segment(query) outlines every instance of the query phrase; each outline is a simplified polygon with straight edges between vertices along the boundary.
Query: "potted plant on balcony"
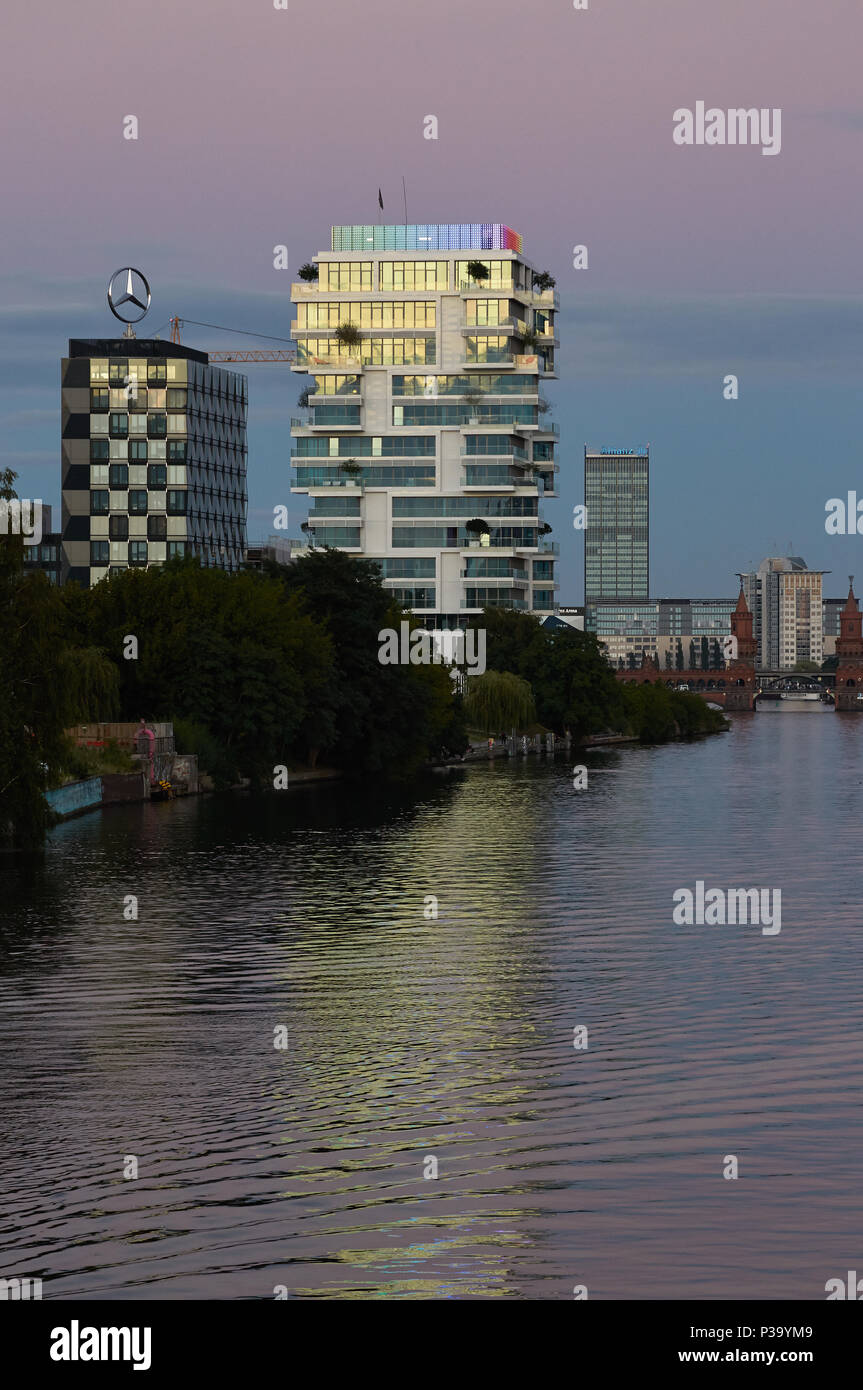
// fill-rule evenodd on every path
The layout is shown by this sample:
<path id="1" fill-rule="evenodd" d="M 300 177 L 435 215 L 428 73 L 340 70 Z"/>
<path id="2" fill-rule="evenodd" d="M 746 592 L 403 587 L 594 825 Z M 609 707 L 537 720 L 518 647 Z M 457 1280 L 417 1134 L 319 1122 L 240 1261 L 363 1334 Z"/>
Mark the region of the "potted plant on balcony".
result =
<path id="1" fill-rule="evenodd" d="M 538 539 L 547 536 L 552 533 L 552 527 L 547 522 L 543 522 L 538 528 L 537 535 L 538 535 Z"/>
<path id="2" fill-rule="evenodd" d="M 319 278 L 319 271 L 318 266 L 310 262 L 303 264 L 298 270 L 299 279 L 307 283 L 317 282 Z"/>
<path id="3" fill-rule="evenodd" d="M 484 393 L 474 388 L 472 388 L 464 393 L 463 399 L 465 403 L 469 408 L 469 424 L 476 425 L 480 423 L 478 409 L 484 398 Z"/>
<path id="4" fill-rule="evenodd" d="M 543 293 L 555 287 L 556 283 L 555 278 L 546 271 L 533 275 L 533 288 L 535 292 Z"/>
<path id="5" fill-rule="evenodd" d="M 470 281 L 480 289 L 485 288 L 485 283 L 490 277 L 490 271 L 487 265 L 481 261 L 477 260 L 472 260 L 467 263 L 466 268 Z"/>
<path id="6" fill-rule="evenodd" d="M 314 531 L 314 527 L 308 520 L 301 523 L 300 530 L 307 536 L 310 548 L 313 548 L 315 544 Z"/>
<path id="7" fill-rule="evenodd" d="M 341 472 L 350 480 L 359 481 L 359 476 L 362 472 L 362 465 L 354 458 L 347 458 L 340 461 L 338 466 Z"/>
<path id="8" fill-rule="evenodd" d="M 485 520 L 478 518 L 473 518 L 465 523 L 465 530 L 470 537 L 469 544 L 471 548 L 478 548 L 482 543 L 481 538 L 490 536 L 490 528 Z"/>
<path id="9" fill-rule="evenodd" d="M 362 333 L 356 325 L 349 322 L 345 322 L 337 327 L 334 334 L 336 341 L 347 357 L 359 357 L 359 347 L 362 341 Z"/>

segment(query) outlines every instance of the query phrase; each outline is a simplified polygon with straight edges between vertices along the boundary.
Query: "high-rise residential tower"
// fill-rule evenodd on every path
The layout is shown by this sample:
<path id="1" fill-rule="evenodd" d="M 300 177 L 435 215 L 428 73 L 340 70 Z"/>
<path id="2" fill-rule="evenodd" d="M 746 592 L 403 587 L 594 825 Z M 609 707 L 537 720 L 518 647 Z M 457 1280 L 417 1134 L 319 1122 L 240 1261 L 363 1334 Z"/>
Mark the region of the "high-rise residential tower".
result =
<path id="1" fill-rule="evenodd" d="M 591 449 L 585 445 L 584 464 L 584 493 L 587 512 L 585 535 L 585 593 L 586 625 L 591 632 L 595 630 L 593 606 L 604 601 L 646 602 L 648 598 L 649 524 L 649 447 L 625 450 L 613 449 Z"/>
<path id="2" fill-rule="evenodd" d="M 557 294 L 523 257 L 521 237 L 502 224 L 334 226 L 330 250 L 317 255 L 318 281 L 295 284 L 297 360 L 294 370 L 312 375 L 307 418 L 293 420 L 295 490 L 313 499 L 308 528 L 314 544 L 336 546 L 379 562 L 387 589 L 430 628 L 463 625 L 488 604 L 546 613 L 554 609 L 556 545 L 546 541 L 540 499 L 555 495 L 557 426 L 548 423 L 540 383 L 555 376 Z"/>
<path id="3" fill-rule="evenodd" d="M 69 356 L 62 361 L 62 506 L 63 578 L 89 586 L 113 571 L 162 563 L 173 555 L 196 554 L 205 565 L 235 570 L 243 565 L 246 540 L 246 378 L 209 364 L 207 354 L 168 341 L 125 338 L 69 341 Z"/>
<path id="4" fill-rule="evenodd" d="M 825 571 L 810 571 L 802 557 L 766 557 L 755 571 L 740 574 L 743 590 L 754 619 L 754 632 L 758 650 L 758 666 L 764 669 L 789 669 L 802 659 L 821 664 L 823 657 L 822 577 Z"/>

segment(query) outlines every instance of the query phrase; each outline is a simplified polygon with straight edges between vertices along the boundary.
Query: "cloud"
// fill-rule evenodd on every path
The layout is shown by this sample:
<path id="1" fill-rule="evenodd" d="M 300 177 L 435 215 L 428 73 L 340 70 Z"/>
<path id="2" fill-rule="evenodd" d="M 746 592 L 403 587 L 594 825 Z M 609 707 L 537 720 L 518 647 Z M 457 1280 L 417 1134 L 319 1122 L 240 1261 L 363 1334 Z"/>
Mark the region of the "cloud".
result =
<path id="1" fill-rule="evenodd" d="M 844 371 L 858 375 L 863 324 L 863 297 L 748 294 L 733 296 L 614 296 L 587 293 L 562 306 L 560 375 L 611 375 L 623 373 L 682 375 L 707 371 L 737 372 L 744 367 L 757 367 L 786 373 L 803 372 L 809 374 Z"/>

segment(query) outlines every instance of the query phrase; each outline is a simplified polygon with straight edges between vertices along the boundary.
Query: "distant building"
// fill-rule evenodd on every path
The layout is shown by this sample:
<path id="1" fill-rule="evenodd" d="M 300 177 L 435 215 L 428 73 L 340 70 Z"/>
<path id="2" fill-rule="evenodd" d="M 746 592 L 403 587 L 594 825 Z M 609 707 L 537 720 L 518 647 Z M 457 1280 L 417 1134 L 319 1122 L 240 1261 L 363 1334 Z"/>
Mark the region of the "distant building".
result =
<path id="1" fill-rule="evenodd" d="M 758 650 L 758 666 L 762 669 L 791 669 L 800 661 L 811 661 L 820 665 L 823 659 L 822 577 L 825 571 L 810 571 L 801 556 L 768 557 L 762 561 L 757 570 L 740 575 L 743 590 L 754 620 L 754 633 Z"/>
<path id="2" fill-rule="evenodd" d="M 124 337 L 116 339 L 69 340 L 69 356 L 62 361 L 62 523 L 63 581 L 76 581 L 87 587 L 124 568 L 158 565 L 174 555 L 199 555 L 202 565 L 237 570 L 243 565 L 246 542 L 246 378 L 210 364 L 206 353 L 165 341 Z"/>
<path id="3" fill-rule="evenodd" d="M 836 641 L 840 634 L 840 623 L 842 611 L 848 600 L 839 598 L 823 598 L 822 603 L 822 648 L 824 660 L 836 654 Z"/>
<path id="4" fill-rule="evenodd" d="M 597 603 L 592 606 L 591 614 L 597 639 L 602 643 L 613 667 L 631 669 L 639 666 L 642 659 L 654 660 L 661 669 L 715 669 L 724 665 L 722 639 L 731 633 L 731 617 L 735 609 L 735 600 L 670 598 L 626 603 Z"/>
<path id="5" fill-rule="evenodd" d="M 287 538 L 271 535 L 266 541 L 256 546 L 247 547 L 245 554 L 244 568 L 254 570 L 260 570 L 267 561 L 280 564 L 290 564 L 292 557 L 292 542 Z"/>
<path id="6" fill-rule="evenodd" d="M 587 630 L 595 630 L 592 618 L 594 605 L 603 602 L 648 602 L 649 591 L 649 447 L 628 450 L 592 449 L 584 446 L 584 493 L 587 516 L 585 534 L 585 605 Z"/>
<path id="7" fill-rule="evenodd" d="M 52 584 L 59 584 L 61 579 L 62 560 L 61 549 L 61 534 L 52 530 L 53 510 L 51 505 L 42 503 L 41 514 L 41 526 L 42 532 L 40 544 L 23 547 L 23 566 L 25 574 L 39 571 L 43 572 Z"/>

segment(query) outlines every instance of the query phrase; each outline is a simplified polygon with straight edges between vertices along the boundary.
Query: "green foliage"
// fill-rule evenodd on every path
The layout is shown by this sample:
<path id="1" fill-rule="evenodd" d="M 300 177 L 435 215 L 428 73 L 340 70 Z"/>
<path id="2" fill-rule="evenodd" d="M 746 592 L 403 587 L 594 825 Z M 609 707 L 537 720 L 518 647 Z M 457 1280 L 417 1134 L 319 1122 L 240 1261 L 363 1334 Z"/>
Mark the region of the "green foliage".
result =
<path id="1" fill-rule="evenodd" d="M 122 718 L 136 719 L 144 709 L 165 720 L 192 719 L 204 727 L 224 752 L 212 774 L 222 783 L 246 776 L 254 786 L 272 780 L 272 766 L 284 762 L 313 725 L 324 743 L 333 732 L 327 688 L 334 672 L 330 642 L 296 597 L 287 598 L 281 583 L 273 575 L 247 571 L 232 575 L 219 569 L 201 567 L 196 558 L 170 562 L 163 569 L 127 570 L 98 584 L 88 593 L 90 633 L 97 633 L 120 669 Z M 123 638 L 128 633 L 139 637 L 139 655 L 136 661 L 122 660 Z"/>
<path id="2" fill-rule="evenodd" d="M 308 283 L 317 282 L 319 278 L 319 267 L 310 261 L 300 266 L 297 273 L 301 280 Z"/>
<path id="3" fill-rule="evenodd" d="M 479 260 L 471 260 L 467 262 L 466 270 L 468 275 L 471 280 L 481 285 L 490 277 L 490 271 L 487 265 L 483 262 Z"/>
<path id="4" fill-rule="evenodd" d="M 522 730 L 534 721 L 536 712 L 530 685 L 526 680 L 509 672 L 486 670 L 483 674 L 469 679 L 467 695 L 464 702 L 464 713 L 471 727 L 489 732 L 508 731 L 512 729 Z"/>
<path id="5" fill-rule="evenodd" d="M 313 551 L 282 570 L 281 579 L 288 594 L 301 596 L 309 614 L 324 626 L 332 639 L 335 673 L 331 688 L 334 700 L 335 744 L 330 760 L 349 773 L 402 777 L 410 775 L 443 747 L 463 748 L 464 736 L 449 677 L 443 666 L 383 665 L 378 660 L 380 630 L 397 627 L 405 616 L 382 587 L 379 565 L 328 548 Z"/>
<path id="6" fill-rule="evenodd" d="M 622 686 L 623 705 L 627 732 L 637 736 L 642 743 L 661 743 L 679 736 L 687 737 L 718 731 L 725 727 L 725 719 L 720 711 L 711 709 L 699 695 L 669 690 L 662 682 L 649 683 Z"/>
<path id="7" fill-rule="evenodd" d="M 63 776 L 56 784 L 61 785 L 63 780 L 81 780 L 105 774 L 129 774 L 140 770 L 140 765 L 133 760 L 131 754 L 120 748 L 115 740 L 109 740 L 103 748 L 89 747 L 80 747 L 69 740 L 67 752 L 64 757 Z"/>

